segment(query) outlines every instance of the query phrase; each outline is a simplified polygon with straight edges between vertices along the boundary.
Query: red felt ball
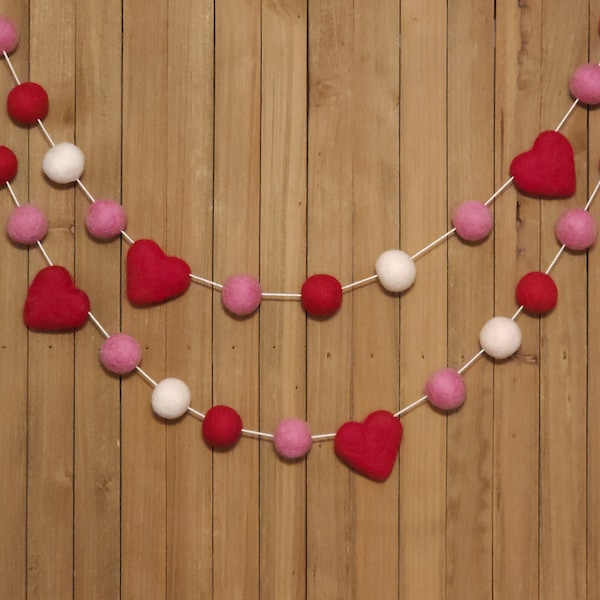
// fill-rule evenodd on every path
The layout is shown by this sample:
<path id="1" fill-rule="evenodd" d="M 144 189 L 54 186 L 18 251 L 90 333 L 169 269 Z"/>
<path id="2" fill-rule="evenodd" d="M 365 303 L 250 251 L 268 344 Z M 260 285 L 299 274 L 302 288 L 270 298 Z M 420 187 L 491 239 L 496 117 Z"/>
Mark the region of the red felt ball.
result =
<path id="1" fill-rule="evenodd" d="M 318 274 L 310 277 L 305 281 L 301 289 L 301 301 L 304 308 L 311 316 L 326 317 L 333 315 L 340 307 L 342 303 L 342 288 L 340 282 L 332 276 L 324 274 Z"/>
<path id="2" fill-rule="evenodd" d="M 7 107 L 9 115 L 18 123 L 23 124 L 33 124 L 39 119 L 44 119 L 48 113 L 49 105 L 49 100 L 46 91 L 38 84 L 31 82 L 25 82 L 14 87 L 7 96 Z"/>
<path id="3" fill-rule="evenodd" d="M 0 146 L 0 184 L 4 185 L 8 182 L 12 181 L 16 175 L 18 167 L 18 161 L 16 155 L 8 148 L 4 146 Z"/>
<path id="4" fill-rule="evenodd" d="M 516 298 L 518 303 L 526 310 L 530 312 L 539 314 L 546 313 L 553 309 L 557 302 L 558 296 L 558 292 L 557 287 L 552 278 L 548 275 L 542 272 L 535 271 L 527 274 L 522 277 L 518 283 L 516 289 Z"/>
<path id="5" fill-rule="evenodd" d="M 241 436 L 243 426 L 241 417 L 235 410 L 227 406 L 221 405 L 217 405 L 208 410 L 202 424 L 202 432 L 204 440 L 210 445 L 222 448 L 227 448 L 235 445 Z"/>

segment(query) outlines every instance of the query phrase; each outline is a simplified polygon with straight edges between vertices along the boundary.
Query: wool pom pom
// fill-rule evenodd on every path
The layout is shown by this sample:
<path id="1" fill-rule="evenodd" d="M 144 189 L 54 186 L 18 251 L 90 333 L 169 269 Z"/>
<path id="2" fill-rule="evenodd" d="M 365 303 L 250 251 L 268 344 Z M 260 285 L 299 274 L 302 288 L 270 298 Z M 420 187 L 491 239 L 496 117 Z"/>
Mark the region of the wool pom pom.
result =
<path id="1" fill-rule="evenodd" d="M 519 281 L 516 287 L 516 297 L 518 304 L 522 306 L 528 312 L 540 314 L 546 313 L 553 309 L 557 302 L 558 296 L 558 290 L 556 284 L 550 276 L 542 272 L 536 271 L 524 275 Z"/>
<path id="2" fill-rule="evenodd" d="M 591 63 L 580 66 L 576 69 L 570 81 L 570 90 L 573 96 L 584 104 L 593 105 L 600 103 L 600 66 L 596 64 Z"/>
<path id="3" fill-rule="evenodd" d="M 120 375 L 124 375 L 130 373 L 139 365 L 142 355 L 141 347 L 137 340 L 131 336 L 123 333 L 118 333 L 111 336 L 105 340 L 101 347 L 99 355 L 102 365 L 110 372 Z"/>
<path id="4" fill-rule="evenodd" d="M 520 347 L 522 338 L 521 330 L 515 321 L 507 317 L 495 317 L 486 322 L 480 332 L 479 338 L 482 349 L 490 356 L 497 359 L 504 359 L 509 357 L 515 353 Z"/>
<path id="5" fill-rule="evenodd" d="M 108 240 L 113 238 L 120 234 L 125 228 L 127 224 L 127 216 L 123 207 L 117 201 L 106 199 L 99 199 L 91 204 L 88 208 L 86 215 L 85 225 L 90 235 L 103 240 Z"/>
<path id="6" fill-rule="evenodd" d="M 33 82 L 25 82 L 14 87 L 9 93 L 7 99 L 7 109 L 10 116 L 16 123 L 27 125 L 35 123 L 38 119 L 42 120 L 47 116 L 49 108 L 49 102 L 48 95 L 44 88 L 38 84 Z"/>
<path id="7" fill-rule="evenodd" d="M 252 314 L 260 305 L 262 298 L 262 290 L 259 282 L 254 278 L 248 275 L 238 274 L 230 277 L 225 281 L 222 291 L 222 302 L 226 309 L 233 314 L 239 316 L 246 316 Z"/>
<path id="8" fill-rule="evenodd" d="M 151 401 L 152 408 L 157 416 L 170 420 L 179 418 L 185 414 L 190 406 L 191 394 L 189 389 L 185 382 L 176 378 L 166 378 L 159 382 L 153 391 Z"/>
<path id="9" fill-rule="evenodd" d="M 375 270 L 380 283 L 387 291 L 394 292 L 401 292 L 411 287 L 416 277 L 416 268 L 413 260 L 407 253 L 401 250 L 393 249 L 384 252 L 376 259 Z"/>
<path id="10" fill-rule="evenodd" d="M 309 425 L 301 419 L 289 418 L 281 421 L 278 425 L 275 431 L 273 441 L 277 453 L 284 458 L 292 460 L 301 458 L 307 454 L 311 447 L 312 443 L 311 431 Z"/>
<path id="11" fill-rule="evenodd" d="M 0 185 L 4 185 L 8 182 L 12 181 L 16 175 L 18 168 L 18 161 L 16 155 L 8 148 L 4 146 L 0 146 Z"/>
<path id="12" fill-rule="evenodd" d="M 316 274 L 308 278 L 301 287 L 301 302 L 304 308 L 309 315 L 319 317 L 328 317 L 334 314 L 340 307 L 342 303 L 342 290 L 341 285 L 337 279 L 332 276 L 325 274 Z"/>
<path id="13" fill-rule="evenodd" d="M 85 158 L 83 153 L 78 147 L 71 143 L 63 142 L 54 146 L 47 151 L 43 159 L 42 168 L 47 177 L 56 183 L 61 184 L 66 184 L 74 182 L 80 178 L 83 172 L 85 164 Z"/>
<path id="14" fill-rule="evenodd" d="M 19 38 L 19 32 L 16 23 L 9 19 L 3 16 L 0 16 L 0 54 L 4 52 L 9 54 L 15 50 L 18 44 Z"/>
<path id="15" fill-rule="evenodd" d="M 33 244 L 43 239 L 46 235 L 48 231 L 48 222 L 44 213 L 41 209 L 33 205 L 27 204 L 16 207 L 11 213 L 8 219 L 6 228 L 8 237 L 14 242 L 25 245 Z"/>
<path id="16" fill-rule="evenodd" d="M 202 424 L 202 434 L 204 439 L 209 445 L 221 448 L 229 448 L 236 444 L 241 436 L 243 427 L 242 420 L 238 413 L 233 409 L 224 405 L 219 405 L 211 408 L 206 414 Z"/>
<path id="17" fill-rule="evenodd" d="M 431 404 L 443 410 L 449 410 L 457 408 L 464 402 L 466 395 L 466 387 L 463 377 L 456 370 L 449 368 L 442 368 L 431 375 L 425 385 L 425 392 Z"/>
<path id="18" fill-rule="evenodd" d="M 555 229 L 557 239 L 569 249 L 577 251 L 587 249 L 595 243 L 597 235 L 597 227 L 594 217 L 586 210 L 582 208 L 578 208 L 569 210 L 562 215 L 557 222 Z"/>
<path id="19" fill-rule="evenodd" d="M 457 233 L 463 240 L 470 241 L 479 241 L 484 239 L 489 234 L 493 227 L 493 217 L 490 208 L 483 203 L 475 200 L 469 200 L 458 205 L 454 210 L 452 219 L 453 225 Z"/>

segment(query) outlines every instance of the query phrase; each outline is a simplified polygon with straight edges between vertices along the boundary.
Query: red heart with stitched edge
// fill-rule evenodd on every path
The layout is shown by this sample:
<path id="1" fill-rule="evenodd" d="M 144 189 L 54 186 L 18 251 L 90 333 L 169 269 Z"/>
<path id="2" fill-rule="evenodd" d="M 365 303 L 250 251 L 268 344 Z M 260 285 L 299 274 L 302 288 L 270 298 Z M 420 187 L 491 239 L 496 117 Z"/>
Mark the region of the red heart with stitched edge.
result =
<path id="1" fill-rule="evenodd" d="M 76 287 L 70 274 L 63 266 L 48 266 L 40 271 L 35 277 L 30 285 L 24 306 L 23 315 L 27 327 L 43 331 L 54 331 L 69 330 L 79 328 L 86 322 L 90 308 L 89 298 L 84 292 Z"/>
<path id="2" fill-rule="evenodd" d="M 536 196 L 551 198 L 566 198 L 572 196 L 576 189 L 576 178 L 573 151 L 570 143 L 565 136 L 555 131 L 544 131 L 537 137 L 531 149 L 515 157 L 511 164 L 510 173 L 514 178 L 515 185 L 521 192 Z"/>
<path id="3" fill-rule="evenodd" d="M 400 420 L 387 411 L 382 410 L 371 413 L 363 422 L 348 422 L 342 425 L 337 432 L 334 442 L 335 453 L 340 458 L 355 470 L 365 476 L 376 481 L 383 481 L 388 478 L 393 469 L 402 439 L 403 430 Z"/>
<path id="4" fill-rule="evenodd" d="M 184 293 L 190 285 L 191 281 L 190 276 L 191 270 L 188 264 L 179 258 L 166 255 L 157 243 L 151 240 L 142 239 L 135 242 L 129 249 L 127 256 L 127 295 L 132 304 L 141 306 L 155 304 L 171 299 Z"/>

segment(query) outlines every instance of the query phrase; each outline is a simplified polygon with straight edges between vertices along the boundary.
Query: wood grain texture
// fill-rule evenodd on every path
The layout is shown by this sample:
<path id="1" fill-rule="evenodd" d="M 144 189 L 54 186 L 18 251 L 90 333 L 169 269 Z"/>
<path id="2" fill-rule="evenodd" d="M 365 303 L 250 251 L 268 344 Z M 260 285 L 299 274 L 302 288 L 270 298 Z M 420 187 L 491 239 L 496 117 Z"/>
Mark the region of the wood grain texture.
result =
<path id="1" fill-rule="evenodd" d="M 247 435 L 229 452 L 213 451 L 205 444 L 197 415 L 166 423 L 151 414 L 152 383 L 137 375 L 115 378 L 102 369 L 96 356 L 104 336 L 90 322 L 75 333 L 49 334 L 26 330 L 20 317 L 28 285 L 45 262 L 36 248 L 26 249 L 1 239 L 0 377 L 5 387 L 0 434 L 0 537 L 0 597 L 46 599 L 387 599 L 597 598 L 600 593 L 600 476 L 598 355 L 600 270 L 597 252 L 565 252 L 552 272 L 560 291 L 556 309 L 542 319 L 522 313 L 523 345 L 505 362 L 482 357 L 465 372 L 468 394 L 464 406 L 448 416 L 424 404 L 402 416 L 405 437 L 390 479 L 376 484 L 348 469 L 334 454 L 332 439 L 315 441 L 306 459 L 281 461 L 270 440 Z M 465 199 L 487 200 L 508 178 L 511 158 L 530 147 L 539 131 L 555 128 L 571 104 L 567 81 L 579 63 L 600 61 L 599 11 L 584 1 L 472 1 L 219 0 L 3 1 L 0 11 L 19 23 L 22 39 L 10 59 L 21 79 L 37 81 L 48 90 L 52 107 L 44 123 L 55 141 L 75 141 L 86 154 L 85 184 L 95 197 L 121 200 L 129 216 L 127 232 L 134 239 L 150 238 L 189 263 L 195 274 L 220 282 L 241 272 L 259 278 L 265 292 L 298 292 L 307 275 L 329 272 L 345 284 L 371 276 L 379 253 L 398 246 L 413 255 L 450 228 L 453 208 Z M 344 293 L 342 309 L 328 320 L 308 318 L 296 299 L 264 300 L 258 312 L 244 319 L 226 314 L 217 288 L 195 282 L 187 293 L 160 306 L 133 308 L 124 293 L 127 240 L 98 243 L 84 229 L 88 199 L 77 187 L 50 184 L 39 168 L 48 144 L 40 129 L 20 126 L 0 114 L 0 141 L 20 158 L 14 189 L 21 202 L 34 202 L 46 210 L 51 228 L 43 244 L 54 263 L 66 266 L 91 299 L 93 313 L 107 330 L 134 334 L 144 350 L 142 367 L 154 381 L 177 376 L 189 385 L 196 411 L 224 403 L 238 410 L 247 429 L 272 433 L 285 416 L 307 419 L 314 434 L 334 433 L 347 420 L 361 421 L 373 410 L 397 411 L 422 397 L 425 379 L 440 366 L 460 367 L 479 351 L 478 330 L 489 317 L 515 313 L 514 287 L 522 273 L 546 268 L 558 249 L 553 224 L 567 207 L 583 206 L 598 179 L 598 114 L 578 105 L 562 130 L 575 148 L 577 194 L 566 200 L 540 201 L 509 188 L 494 201 L 495 231 L 482 243 L 466 244 L 452 235 L 418 258 L 416 284 L 399 298 L 373 282 Z M 15 84 L 0 58 L 0 97 Z M 0 214 L 4 222 L 12 210 L 10 193 L 0 189 Z"/>

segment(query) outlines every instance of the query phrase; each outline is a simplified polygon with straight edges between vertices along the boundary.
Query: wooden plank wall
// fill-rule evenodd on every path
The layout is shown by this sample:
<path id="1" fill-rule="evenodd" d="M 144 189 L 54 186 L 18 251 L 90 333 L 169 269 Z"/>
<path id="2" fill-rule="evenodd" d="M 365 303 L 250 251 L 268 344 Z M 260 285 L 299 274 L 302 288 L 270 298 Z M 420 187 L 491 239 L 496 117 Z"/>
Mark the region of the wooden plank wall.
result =
<path id="1" fill-rule="evenodd" d="M 192 415 L 169 425 L 154 417 L 149 405 L 152 387 L 136 374 L 120 380 L 101 369 L 96 353 L 104 338 L 90 322 L 75 334 L 28 332 L 20 318 L 28 283 L 45 263 L 37 250 L 21 248 L 1 237 L 0 378 L 3 388 L 0 427 L 0 597 L 14 599 L 371 599 L 592 599 L 600 597 L 600 354 L 600 254 L 566 252 L 553 273 L 561 294 L 557 308 L 543 319 L 520 315 L 523 345 L 512 359 L 495 362 L 483 357 L 465 373 L 469 398 L 460 410 L 448 416 L 423 405 L 403 417 L 404 435 L 399 460 L 386 483 L 374 483 L 348 470 L 334 455 L 332 441 L 316 441 L 307 459 L 289 463 L 278 458 L 270 441 L 244 437 L 231 452 L 212 452 L 201 439 L 201 423 Z M 530 147 L 538 132 L 555 128 L 571 104 L 567 81 L 577 65 L 600 60 L 599 6 L 586 0 L 380 0 L 102 0 L 1 0 L 0 13 L 17 21 L 22 37 L 11 59 L 21 79 L 40 82 L 50 94 L 51 108 L 45 124 L 55 141 L 75 141 L 87 155 L 83 182 L 97 198 L 116 198 L 126 207 L 132 239 L 151 238 L 190 264 L 194 273 L 221 282 L 238 271 L 259 277 L 265 291 L 297 292 L 308 274 L 331 273 L 344 284 L 372 275 L 377 255 L 390 247 L 415 253 L 449 228 L 452 208 L 465 199 L 487 199 L 507 178 L 511 158 Z M 109 332 L 131 332 L 144 348 L 142 367 L 156 380 L 178 376 L 190 386 L 195 410 L 225 403 L 238 409 L 247 428 L 271 432 L 283 416 L 307 418 L 314 433 L 328 433 L 379 408 L 394 412 L 420 398 L 427 375 L 444 364 L 458 368 L 478 351 L 478 330 L 489 317 L 515 313 L 514 284 L 526 271 L 545 269 L 558 249 L 553 223 L 567 207 L 583 206 L 598 177 L 600 118 L 579 105 L 563 129 L 574 147 L 578 193 L 569 200 L 541 201 L 507 189 L 494 204 L 495 230 L 482 244 L 464 244 L 454 236 L 419 259 L 416 285 L 399 299 L 373 283 L 345 294 L 342 309 L 328 320 L 307 319 L 296 300 L 266 300 L 252 318 L 234 319 L 223 311 L 219 292 L 195 283 L 186 295 L 158 307 L 134 309 L 124 297 L 126 242 L 97 243 L 84 231 L 87 198 L 72 186 L 50 185 L 39 168 L 48 145 L 39 129 L 15 125 L 2 110 L 0 144 L 11 147 L 21 162 L 13 187 L 20 199 L 44 207 L 51 225 L 44 246 L 54 262 L 68 268 L 91 299 L 93 312 Z M 13 208 L 7 190 L 1 190 L 2 223 Z M 15 83 L 2 63 L 0 97 Z"/>

